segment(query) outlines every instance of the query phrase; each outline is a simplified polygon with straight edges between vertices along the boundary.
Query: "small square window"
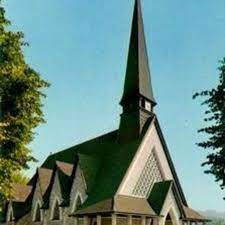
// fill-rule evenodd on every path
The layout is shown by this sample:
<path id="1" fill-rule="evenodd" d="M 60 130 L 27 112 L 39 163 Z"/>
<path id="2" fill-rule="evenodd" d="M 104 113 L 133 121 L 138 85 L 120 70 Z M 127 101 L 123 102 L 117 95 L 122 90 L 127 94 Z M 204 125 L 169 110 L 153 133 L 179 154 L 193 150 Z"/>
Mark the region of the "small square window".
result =
<path id="1" fill-rule="evenodd" d="M 151 103 L 147 101 L 145 101 L 145 108 L 147 111 L 151 111 Z"/>

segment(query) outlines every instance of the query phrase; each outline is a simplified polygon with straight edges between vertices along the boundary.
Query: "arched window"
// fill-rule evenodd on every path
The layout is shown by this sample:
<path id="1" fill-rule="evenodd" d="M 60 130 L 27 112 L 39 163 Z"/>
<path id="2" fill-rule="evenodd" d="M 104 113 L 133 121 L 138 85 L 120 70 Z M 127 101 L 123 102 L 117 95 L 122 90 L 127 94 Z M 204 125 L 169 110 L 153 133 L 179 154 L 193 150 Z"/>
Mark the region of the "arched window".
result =
<path id="1" fill-rule="evenodd" d="M 166 218 L 165 225 L 173 225 L 170 213 L 169 213 Z"/>
<path id="2" fill-rule="evenodd" d="M 36 207 L 34 221 L 36 222 L 40 222 L 41 220 L 41 210 L 39 202 Z"/>
<path id="3" fill-rule="evenodd" d="M 53 214 L 52 219 L 53 220 L 60 220 L 60 210 L 59 203 L 60 202 L 56 201 L 54 207 L 53 212 L 52 216 Z"/>
<path id="4" fill-rule="evenodd" d="M 78 209 L 79 209 L 82 204 L 82 201 L 80 195 L 79 193 L 75 199 L 75 203 L 73 208 L 73 212 L 74 212 Z"/>

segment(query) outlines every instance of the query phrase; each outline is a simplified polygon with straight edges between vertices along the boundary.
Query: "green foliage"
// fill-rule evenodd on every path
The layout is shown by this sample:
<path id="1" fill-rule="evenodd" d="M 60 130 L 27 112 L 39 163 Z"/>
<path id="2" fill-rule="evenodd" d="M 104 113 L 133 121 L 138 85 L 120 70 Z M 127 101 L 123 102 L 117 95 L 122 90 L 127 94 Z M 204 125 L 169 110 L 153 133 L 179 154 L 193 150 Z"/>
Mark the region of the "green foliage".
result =
<path id="1" fill-rule="evenodd" d="M 25 185 L 28 183 L 29 179 L 24 173 L 20 171 L 21 172 L 17 172 L 13 174 L 12 179 L 13 183 Z"/>
<path id="2" fill-rule="evenodd" d="M 210 222 L 206 224 L 208 225 L 225 225 L 225 220 L 223 219 L 215 219 Z"/>
<path id="3" fill-rule="evenodd" d="M 220 73 L 219 78 L 219 83 L 216 88 L 215 88 L 197 93 L 193 96 L 195 98 L 200 96 L 205 98 L 201 105 L 207 105 L 207 109 L 205 112 L 205 116 L 204 121 L 206 122 L 207 126 L 199 130 L 200 133 L 205 133 L 208 138 L 197 145 L 203 148 L 209 150 L 209 153 L 206 160 L 203 164 L 203 166 L 207 166 L 209 168 L 204 172 L 214 175 L 221 188 L 224 189 L 225 187 L 225 58 L 220 61 L 220 66 L 218 69 Z"/>
<path id="4" fill-rule="evenodd" d="M 39 124 L 44 122 L 42 110 L 42 98 L 46 96 L 43 94 L 42 89 L 49 86 L 49 84 L 41 78 L 39 74 L 26 63 L 23 52 L 23 48 L 27 45 L 24 41 L 24 36 L 22 32 L 13 32 L 9 30 L 10 22 L 5 17 L 5 12 L 1 0 L 0 1 L 0 93 L 1 101 L 0 106 L 1 110 L 0 121 L 0 198 L 8 198 L 10 195 L 11 185 L 13 181 L 13 175 L 25 168 L 28 168 L 28 162 L 35 161 L 31 153 L 31 149 L 27 146 L 34 139 L 34 130 Z"/>
<path id="5" fill-rule="evenodd" d="M 3 210 L 0 206 L 0 222 L 4 220 L 4 215 Z"/>

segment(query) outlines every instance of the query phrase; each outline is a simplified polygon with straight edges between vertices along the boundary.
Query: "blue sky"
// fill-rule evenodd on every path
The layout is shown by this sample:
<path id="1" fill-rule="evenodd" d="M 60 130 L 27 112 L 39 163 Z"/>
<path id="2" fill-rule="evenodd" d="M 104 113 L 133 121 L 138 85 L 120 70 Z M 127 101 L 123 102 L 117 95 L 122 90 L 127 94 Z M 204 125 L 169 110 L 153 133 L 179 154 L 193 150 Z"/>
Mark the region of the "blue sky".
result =
<path id="1" fill-rule="evenodd" d="M 8 16 L 13 24 L 13 29 L 20 30 L 25 33 L 26 41 L 30 42 L 30 47 L 25 49 L 26 60 L 51 83 L 51 87 L 46 91 L 48 97 L 44 102 L 44 107 L 47 123 L 38 128 L 36 138 L 32 144 L 35 156 L 40 162 L 34 166 L 38 166 L 52 152 L 58 151 L 103 133 L 118 128 L 120 109 L 118 103 L 121 97 L 125 72 L 133 2 L 129 0 L 115 0 L 111 1 L 101 0 L 40 0 L 36 1 L 24 0 L 4 0 Z M 216 84 L 218 76 L 218 60 L 225 56 L 225 1 L 197 0 L 184 1 L 176 0 L 142 0 L 146 35 L 151 66 L 153 86 L 158 105 L 156 110 L 186 196 L 192 207 L 202 210 L 208 209 L 225 210 L 225 203 L 222 199 L 225 195 L 216 184 L 213 177 L 203 174 L 204 169 L 199 165 L 204 161 L 207 151 L 201 150 L 194 144 L 203 138 L 197 133 L 197 129 L 204 125 L 202 118 L 203 114 L 203 108 L 199 106 L 198 102 L 192 100 L 192 96 L 195 91 L 212 87 Z M 28 174 L 34 173 L 34 168 Z"/>

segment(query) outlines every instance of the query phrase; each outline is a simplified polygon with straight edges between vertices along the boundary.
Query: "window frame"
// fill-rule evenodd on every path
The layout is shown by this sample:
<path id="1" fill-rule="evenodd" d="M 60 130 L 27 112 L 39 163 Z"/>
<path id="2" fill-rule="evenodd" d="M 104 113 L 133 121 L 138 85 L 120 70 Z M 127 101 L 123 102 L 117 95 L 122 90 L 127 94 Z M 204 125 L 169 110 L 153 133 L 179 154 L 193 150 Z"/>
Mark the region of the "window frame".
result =
<path id="1" fill-rule="evenodd" d="M 33 222 L 42 222 L 43 218 L 41 207 L 41 201 L 39 201 L 41 200 L 37 201 L 37 203 L 36 203 L 34 212 L 33 217 Z M 37 218 L 37 210 L 39 210 L 40 215 L 40 219 L 38 221 Z"/>
<path id="2" fill-rule="evenodd" d="M 77 204 L 79 198 L 80 200 L 80 204 L 82 205 L 83 204 L 83 200 L 82 196 L 80 192 L 76 192 L 78 193 L 76 194 L 72 209 L 72 213 L 74 213 L 77 209 Z"/>
<path id="3" fill-rule="evenodd" d="M 58 198 L 56 198 L 53 205 L 51 212 L 51 220 L 54 221 L 60 221 L 61 219 L 61 211 L 60 202 Z M 56 218 L 55 213 L 56 209 L 58 209 L 58 215 Z"/>

